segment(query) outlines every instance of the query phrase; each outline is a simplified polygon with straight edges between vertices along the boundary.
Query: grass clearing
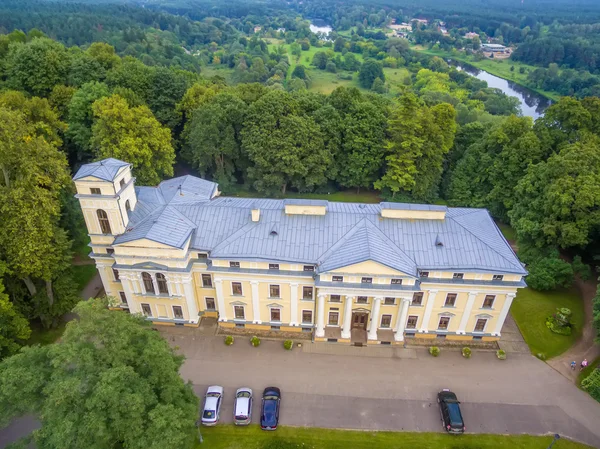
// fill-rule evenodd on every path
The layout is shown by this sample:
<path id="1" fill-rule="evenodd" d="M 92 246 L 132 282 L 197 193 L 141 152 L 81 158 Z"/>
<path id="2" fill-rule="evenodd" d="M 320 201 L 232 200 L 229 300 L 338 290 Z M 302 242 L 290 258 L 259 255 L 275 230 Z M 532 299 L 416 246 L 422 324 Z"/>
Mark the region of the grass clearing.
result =
<path id="1" fill-rule="evenodd" d="M 256 425 L 245 427 L 236 427 L 232 425 L 220 425 L 212 428 L 201 428 L 204 444 L 196 444 L 196 449 L 208 447 L 212 449 L 359 449 L 454 449 L 458 448 L 465 449 L 533 449 L 546 448 L 552 441 L 552 436 L 504 435 L 470 435 L 454 436 L 441 433 L 391 432 L 374 432 L 312 428 L 281 427 L 275 432 L 264 432 Z M 561 438 L 554 446 L 554 449 L 582 449 L 590 447 Z"/>
<path id="2" fill-rule="evenodd" d="M 572 346 L 581 334 L 584 320 L 583 302 L 576 289 L 572 287 L 571 289 L 564 289 L 547 292 L 536 291 L 530 288 L 520 289 L 511 307 L 511 312 L 525 340 L 533 354 L 543 353 L 548 359 L 560 355 Z M 560 335 L 552 332 L 546 325 L 546 318 L 554 314 L 559 307 L 571 308 L 574 327 L 573 333 L 569 336 Z"/>
<path id="3" fill-rule="evenodd" d="M 73 270 L 74 280 L 77 286 L 78 292 L 81 292 L 90 281 L 96 275 L 97 271 L 95 264 L 88 265 L 77 265 L 72 267 Z"/>

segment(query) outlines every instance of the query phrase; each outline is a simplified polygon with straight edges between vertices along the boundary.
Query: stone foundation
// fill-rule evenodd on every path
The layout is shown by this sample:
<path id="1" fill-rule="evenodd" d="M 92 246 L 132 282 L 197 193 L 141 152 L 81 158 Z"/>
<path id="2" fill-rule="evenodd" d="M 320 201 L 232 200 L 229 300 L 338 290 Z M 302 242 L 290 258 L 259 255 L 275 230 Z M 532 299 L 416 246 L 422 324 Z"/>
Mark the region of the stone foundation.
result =
<path id="1" fill-rule="evenodd" d="M 496 341 L 468 340 L 455 340 L 428 338 L 405 338 L 405 347 L 409 348 L 412 347 L 425 347 L 436 346 L 442 348 L 459 348 L 468 347 L 472 349 L 480 349 L 495 350 L 499 349 L 498 342 Z"/>
<path id="2" fill-rule="evenodd" d="M 244 336 L 248 337 L 255 336 L 261 338 L 277 340 L 310 341 L 312 340 L 312 333 L 304 332 L 295 332 L 277 331 L 230 327 L 225 327 L 219 326 L 216 335 L 224 336 L 228 335 L 237 336 Z"/>

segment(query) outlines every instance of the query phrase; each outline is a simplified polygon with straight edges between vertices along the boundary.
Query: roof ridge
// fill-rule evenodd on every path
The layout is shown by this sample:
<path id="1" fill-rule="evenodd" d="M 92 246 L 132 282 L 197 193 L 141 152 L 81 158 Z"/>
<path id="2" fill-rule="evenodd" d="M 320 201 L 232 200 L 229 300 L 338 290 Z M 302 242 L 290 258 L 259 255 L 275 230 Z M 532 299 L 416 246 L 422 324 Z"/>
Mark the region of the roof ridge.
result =
<path id="1" fill-rule="evenodd" d="M 401 248 L 390 238 L 382 231 L 371 221 L 366 218 L 365 218 L 372 229 L 374 229 L 379 235 L 383 236 L 383 240 L 389 244 L 393 245 L 393 247 L 397 249 L 401 254 L 409 260 L 416 266 L 417 264 L 415 260 L 411 257 Z"/>
<path id="2" fill-rule="evenodd" d="M 511 265 L 516 266 L 514 261 L 512 261 L 498 251 L 480 238 L 479 236 L 459 222 L 453 219 L 455 218 L 450 218 L 458 225 L 460 226 L 470 234 L 473 236 L 480 242 L 491 250 L 496 254 L 511 264 Z M 487 216 L 491 221 L 498 234 L 499 231 L 486 209 L 479 209 L 479 211 L 483 211 L 487 212 Z M 516 255 L 504 237 L 500 234 L 503 237 L 503 241 L 506 245 L 517 258 Z M 522 265 L 518 267 L 522 269 Z"/>
<path id="3" fill-rule="evenodd" d="M 351 228 L 336 242 L 329 248 L 318 257 L 317 260 L 318 264 L 321 264 L 327 260 L 331 256 L 333 252 L 341 247 L 344 243 L 348 241 L 348 238 L 352 236 L 358 232 L 362 223 L 367 219 L 363 218 L 358 222 Z"/>

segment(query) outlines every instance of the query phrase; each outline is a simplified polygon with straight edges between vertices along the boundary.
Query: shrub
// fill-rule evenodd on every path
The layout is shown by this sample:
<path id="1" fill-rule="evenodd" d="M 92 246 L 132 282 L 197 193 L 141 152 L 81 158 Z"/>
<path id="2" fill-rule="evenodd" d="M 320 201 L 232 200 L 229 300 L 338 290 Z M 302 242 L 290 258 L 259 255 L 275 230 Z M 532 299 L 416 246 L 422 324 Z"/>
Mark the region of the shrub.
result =
<path id="1" fill-rule="evenodd" d="M 570 309 L 566 308 L 557 308 L 556 313 L 551 316 L 547 318 L 546 323 L 547 327 L 553 332 L 562 335 L 571 335 L 572 331 L 572 326 L 571 319 L 572 313 Z"/>
<path id="2" fill-rule="evenodd" d="M 440 352 L 440 351 L 439 347 L 433 346 L 429 348 L 429 352 L 432 356 L 437 357 L 439 356 Z"/>
<path id="3" fill-rule="evenodd" d="M 591 374 L 586 377 L 581 383 L 581 387 L 591 395 L 595 399 L 600 402 L 600 369 L 594 369 Z"/>
<path id="4" fill-rule="evenodd" d="M 293 346 L 293 341 L 291 340 L 285 340 L 283 344 L 283 345 L 286 350 L 291 350 Z"/>
<path id="5" fill-rule="evenodd" d="M 462 350 L 462 356 L 466 358 L 470 358 L 472 354 L 472 352 L 470 348 L 468 347 L 463 347 Z"/>
<path id="6" fill-rule="evenodd" d="M 545 353 L 538 353 L 537 352 L 536 357 L 539 359 L 543 361 L 546 360 L 546 356 Z"/>
<path id="7" fill-rule="evenodd" d="M 252 345 L 252 346 L 257 347 L 259 346 L 261 342 L 259 338 L 257 336 L 253 336 L 250 341 Z"/>
<path id="8" fill-rule="evenodd" d="M 496 351 L 497 358 L 500 360 L 505 360 L 507 356 L 505 351 L 501 349 Z"/>
<path id="9" fill-rule="evenodd" d="M 578 275 L 582 280 L 586 281 L 592 278 L 592 271 L 589 265 L 582 262 L 581 256 L 577 255 L 573 259 L 572 266 L 574 273 Z"/>
<path id="10" fill-rule="evenodd" d="M 234 337 L 230 335 L 229 335 L 225 337 L 224 342 L 228 347 L 234 343 Z"/>

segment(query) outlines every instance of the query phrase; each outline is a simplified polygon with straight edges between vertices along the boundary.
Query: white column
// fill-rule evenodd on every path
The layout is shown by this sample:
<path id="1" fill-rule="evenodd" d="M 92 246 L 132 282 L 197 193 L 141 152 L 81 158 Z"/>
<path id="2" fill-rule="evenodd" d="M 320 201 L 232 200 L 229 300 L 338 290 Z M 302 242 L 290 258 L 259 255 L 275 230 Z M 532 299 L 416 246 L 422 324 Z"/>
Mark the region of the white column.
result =
<path id="1" fill-rule="evenodd" d="M 352 307 L 355 297 L 351 296 L 345 296 L 344 318 L 342 330 L 341 334 L 341 338 L 346 339 L 351 338 L 351 327 Z"/>
<path id="2" fill-rule="evenodd" d="M 468 296 L 467 302 L 460 322 L 458 330 L 455 332 L 458 334 L 465 334 L 465 330 L 468 323 L 469 318 L 471 314 L 474 303 L 478 292 L 470 292 Z"/>
<path id="3" fill-rule="evenodd" d="M 379 322 L 380 309 L 382 297 L 375 297 L 373 305 L 371 323 L 370 328 L 368 334 L 368 340 L 377 340 L 377 333 Z"/>
<path id="4" fill-rule="evenodd" d="M 402 298 L 396 325 L 395 337 L 395 341 L 399 341 L 400 342 L 404 341 L 404 333 L 407 320 L 409 306 L 411 302 L 411 298 Z"/>
<path id="5" fill-rule="evenodd" d="M 159 294 L 158 284 L 156 278 L 156 273 L 152 274 L 151 273 L 151 278 L 153 283 L 154 289 L 154 294 L 157 295 Z"/>
<path id="6" fill-rule="evenodd" d="M 428 327 L 431 316 L 432 311 L 434 304 L 436 295 L 438 292 L 438 290 L 431 290 L 428 292 L 428 296 L 424 315 L 419 332 L 424 333 L 428 331 Z"/>
<path id="7" fill-rule="evenodd" d="M 497 322 L 495 331 L 492 335 L 496 336 L 500 336 L 501 331 L 505 320 L 508 313 L 513 300 L 517 294 L 511 293 L 506 295 L 506 298 L 499 317 Z"/>
<path id="8" fill-rule="evenodd" d="M 125 294 L 130 313 L 139 313 L 140 309 L 137 304 L 134 300 L 133 292 L 131 286 L 132 281 L 133 282 L 134 278 L 132 278 L 132 275 L 126 274 L 124 277 L 121 273 L 120 277 L 122 281 L 122 287 Z"/>
<path id="9" fill-rule="evenodd" d="M 215 286 L 216 294 L 217 308 L 219 315 L 219 321 L 226 321 L 227 319 L 223 291 L 223 281 L 220 279 L 215 279 Z"/>
<path id="10" fill-rule="evenodd" d="M 259 291 L 259 281 L 250 281 L 251 287 L 252 301 L 253 319 L 253 323 L 257 324 L 261 324 L 262 322 L 260 318 L 260 314 Z"/>
<path id="11" fill-rule="evenodd" d="M 319 293 L 317 296 L 317 306 L 318 310 L 317 315 L 317 325 L 316 329 L 315 336 L 320 338 L 325 336 L 324 328 L 325 324 L 325 315 L 324 317 L 325 309 L 325 294 Z"/>
<path id="12" fill-rule="evenodd" d="M 194 323 L 198 323 L 199 318 L 198 313 L 198 308 L 193 283 L 193 279 L 191 275 L 189 276 L 182 276 L 181 281 L 183 285 L 184 293 L 189 313 L 189 320 Z"/>
<path id="13" fill-rule="evenodd" d="M 298 291 L 299 283 L 290 283 L 290 290 L 291 293 L 290 298 L 290 308 L 291 306 L 290 315 L 290 326 L 298 326 Z"/>

